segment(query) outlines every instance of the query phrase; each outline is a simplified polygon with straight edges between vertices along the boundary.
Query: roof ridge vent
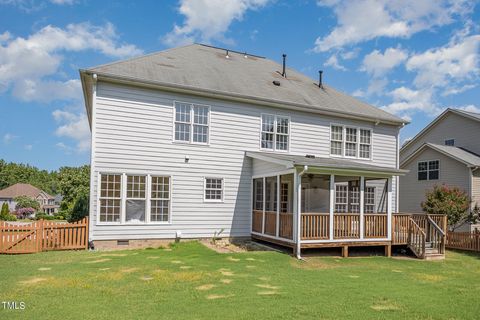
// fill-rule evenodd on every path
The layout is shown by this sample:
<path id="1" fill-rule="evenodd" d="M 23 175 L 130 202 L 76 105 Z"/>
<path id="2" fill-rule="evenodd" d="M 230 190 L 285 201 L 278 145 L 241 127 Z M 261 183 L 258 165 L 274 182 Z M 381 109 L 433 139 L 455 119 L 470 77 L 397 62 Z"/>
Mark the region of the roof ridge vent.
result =
<path id="1" fill-rule="evenodd" d="M 229 54 L 229 50 L 226 50 L 226 53 L 225 58 L 228 59 L 230 58 Z"/>

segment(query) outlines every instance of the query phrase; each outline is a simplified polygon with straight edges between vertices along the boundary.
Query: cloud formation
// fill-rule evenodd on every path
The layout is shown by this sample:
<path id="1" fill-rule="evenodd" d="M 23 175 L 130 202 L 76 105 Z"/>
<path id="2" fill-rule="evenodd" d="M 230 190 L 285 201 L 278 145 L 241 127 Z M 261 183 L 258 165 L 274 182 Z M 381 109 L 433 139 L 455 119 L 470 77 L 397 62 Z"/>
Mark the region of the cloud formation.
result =
<path id="1" fill-rule="evenodd" d="M 242 20 L 245 13 L 249 10 L 256 10 L 268 4 L 272 0 L 181 0 L 178 11 L 186 18 L 182 25 L 175 24 L 172 31 L 165 35 L 162 40 L 167 46 L 176 46 L 188 44 L 198 41 L 205 43 L 210 43 L 214 40 L 226 43 L 234 42 L 225 35 L 232 22 L 236 20 L 238 21 Z"/>

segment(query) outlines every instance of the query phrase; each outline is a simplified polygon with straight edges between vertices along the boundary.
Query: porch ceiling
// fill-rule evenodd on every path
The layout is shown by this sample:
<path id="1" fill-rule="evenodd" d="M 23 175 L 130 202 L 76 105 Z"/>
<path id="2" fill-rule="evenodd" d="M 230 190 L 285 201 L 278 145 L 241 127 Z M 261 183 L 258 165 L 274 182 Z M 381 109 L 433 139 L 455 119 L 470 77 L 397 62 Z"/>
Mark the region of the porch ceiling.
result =
<path id="1" fill-rule="evenodd" d="M 305 156 L 285 154 L 264 152 L 259 152 L 247 151 L 246 156 L 256 159 L 277 164 L 285 165 L 288 168 L 293 168 L 296 166 L 308 166 L 309 170 L 326 170 L 337 171 L 362 172 L 376 174 L 386 174 L 396 176 L 401 176 L 406 174 L 409 170 L 398 169 L 373 165 L 346 159 L 334 158 L 324 158 L 320 157 L 310 158 Z"/>

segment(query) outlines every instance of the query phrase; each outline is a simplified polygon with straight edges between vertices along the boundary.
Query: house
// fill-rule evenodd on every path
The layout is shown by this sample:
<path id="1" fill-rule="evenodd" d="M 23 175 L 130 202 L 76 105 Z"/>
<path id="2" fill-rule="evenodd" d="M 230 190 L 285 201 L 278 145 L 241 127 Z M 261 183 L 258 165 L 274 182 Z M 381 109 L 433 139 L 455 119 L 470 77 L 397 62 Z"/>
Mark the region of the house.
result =
<path id="1" fill-rule="evenodd" d="M 422 212 L 421 203 L 425 198 L 425 192 L 432 189 L 436 185 L 456 186 L 467 192 L 472 202 L 472 209 L 476 204 L 480 205 L 480 142 L 479 138 L 480 132 L 480 114 L 457 109 L 447 109 L 422 130 L 412 139 L 403 145 L 400 151 L 400 165 L 402 169 L 410 170 L 408 174 L 400 180 L 400 192 L 401 196 L 400 207 L 400 212 Z M 462 229 L 470 229 L 470 225 L 464 225 Z"/>
<path id="2" fill-rule="evenodd" d="M 9 206 L 10 211 L 15 211 L 16 205 L 15 198 L 21 196 L 26 196 L 37 201 L 39 203 L 41 211 L 42 211 L 48 214 L 53 214 L 58 212 L 59 206 L 58 204 L 55 204 L 55 198 L 47 193 L 29 184 L 22 183 L 18 183 L 1 190 L 0 191 L 0 208 L 6 202 Z"/>
<path id="3" fill-rule="evenodd" d="M 405 124 L 404 120 L 344 94 L 323 83 L 321 77 L 315 81 L 292 69 L 260 56 L 196 44 L 79 71 L 92 133 L 90 216 L 90 239 L 98 249 L 122 246 L 152 245 L 176 238 L 210 238 L 221 230 L 224 237 L 249 237 L 292 247 L 299 257 L 302 248 L 332 246 L 342 246 L 345 254 L 349 246 L 385 246 L 388 252 L 392 243 L 393 214 L 398 208 L 398 177 L 406 172 L 399 169 L 399 131 Z"/>

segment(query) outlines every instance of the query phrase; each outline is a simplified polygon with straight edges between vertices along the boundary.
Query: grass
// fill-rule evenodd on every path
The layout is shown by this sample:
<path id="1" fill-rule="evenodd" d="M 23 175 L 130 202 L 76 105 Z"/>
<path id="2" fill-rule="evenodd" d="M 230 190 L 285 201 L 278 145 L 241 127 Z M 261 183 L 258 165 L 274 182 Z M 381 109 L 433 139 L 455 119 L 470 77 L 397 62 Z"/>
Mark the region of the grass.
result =
<path id="1" fill-rule="evenodd" d="M 381 257 L 348 258 L 322 257 L 309 258 L 307 262 L 298 261 L 285 254 L 274 252 L 255 252 L 228 254 L 219 254 L 195 242 L 177 244 L 170 249 L 154 249 L 114 252 L 49 252 L 30 255 L 0 256 L 0 301 L 24 301 L 26 310 L 4 310 L 0 303 L 0 319 L 67 319 L 71 318 L 94 319 L 352 319 L 478 319 L 480 312 L 480 255 L 448 251 L 446 261 L 430 261 L 404 260 Z"/>

